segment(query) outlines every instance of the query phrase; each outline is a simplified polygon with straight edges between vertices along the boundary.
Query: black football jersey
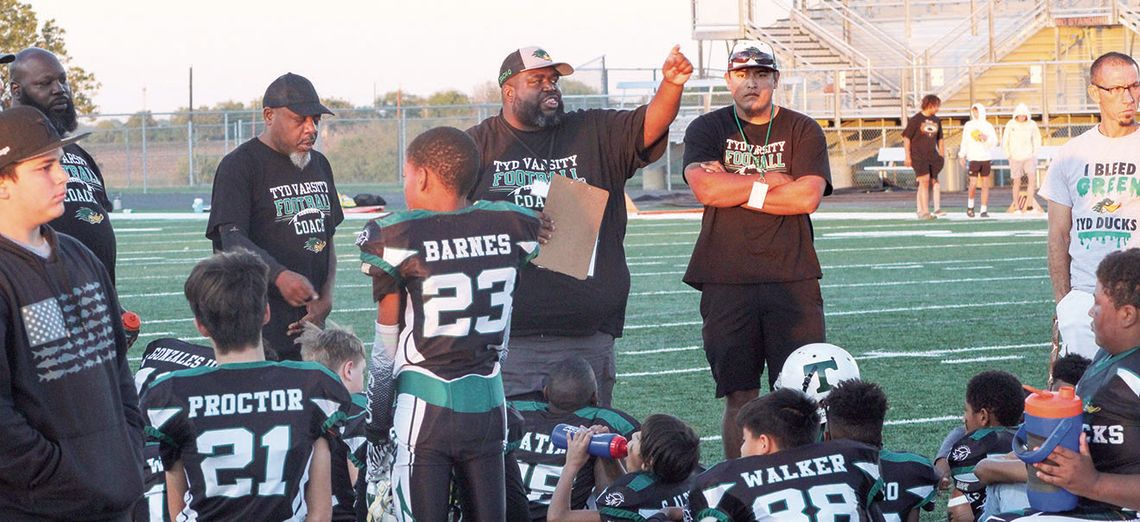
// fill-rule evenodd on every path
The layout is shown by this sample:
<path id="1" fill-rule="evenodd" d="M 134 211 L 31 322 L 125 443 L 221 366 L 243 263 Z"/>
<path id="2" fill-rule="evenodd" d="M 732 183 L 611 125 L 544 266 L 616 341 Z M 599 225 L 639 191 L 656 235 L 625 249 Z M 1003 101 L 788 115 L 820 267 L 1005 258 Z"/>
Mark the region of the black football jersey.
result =
<path id="1" fill-rule="evenodd" d="M 948 460 L 955 488 L 969 500 L 975 519 L 980 518 L 984 508 L 986 494 L 985 487 L 974 473 L 975 466 L 984 459 L 988 457 L 1008 454 L 1012 449 L 1013 430 L 1001 426 L 980 428 L 966 435 L 953 445 Z"/>
<path id="2" fill-rule="evenodd" d="M 647 518 L 667 507 L 684 507 L 696 475 L 691 475 L 688 479 L 673 483 L 666 483 L 651 472 L 641 471 L 627 474 L 617 479 L 597 497 L 598 512 L 602 522 L 623 522 Z"/>
<path id="3" fill-rule="evenodd" d="M 347 466 L 352 464 L 358 471 L 358 478 L 366 473 L 367 452 L 365 443 L 366 439 L 365 431 L 367 412 L 367 397 L 363 394 L 358 393 L 351 396 L 352 403 L 349 408 L 346 420 L 340 429 L 340 440 L 335 444 L 330 444 L 330 448 L 332 467 L 331 472 L 333 500 L 333 521 L 356 521 L 355 508 L 356 498 L 355 485 L 350 479 Z"/>
<path id="4" fill-rule="evenodd" d="M 143 391 L 153 380 L 170 372 L 202 366 L 216 366 L 212 347 L 189 343 L 175 338 L 159 338 L 148 344 L 142 357 L 139 369 L 134 376 L 137 390 L 141 397 Z M 162 522 L 169 519 L 165 504 L 165 475 L 158 442 L 148 442 L 143 450 L 145 489 L 144 498 L 134 509 L 133 522 Z"/>
<path id="5" fill-rule="evenodd" d="M 604 425 L 612 432 L 620 434 L 628 439 L 641 427 L 634 418 L 618 410 L 596 407 L 585 407 L 570 413 L 557 413 L 550 411 L 547 403 L 536 401 L 510 401 L 510 405 L 518 410 L 522 417 L 522 435 L 514 452 L 527 491 L 532 520 L 544 518 L 565 461 L 565 450 L 554 446 L 550 437 L 554 427 L 561 423 L 577 426 Z M 583 509 L 594 487 L 594 467 L 595 458 L 591 457 L 579 472 L 574 482 L 571 497 L 571 509 Z"/>
<path id="6" fill-rule="evenodd" d="M 519 267 L 537 255 L 539 222 L 537 213 L 509 203 L 477 201 L 469 207 L 453 212 L 415 210 L 393 213 L 369 222 L 358 237 L 364 272 L 372 277 L 374 300 L 399 291 L 403 297 L 400 330 L 394 373 L 398 373 L 406 366 L 415 365 L 447 380 L 473 373 L 484 375 L 491 373 L 501 351 L 510 316 Z"/>
<path id="7" fill-rule="evenodd" d="M 1140 348 L 1136 348 L 1112 357 L 1100 350 L 1078 384 L 1076 390 L 1084 404 L 1084 428 L 1088 437 L 1089 450 L 1096 469 L 1101 472 L 1121 474 L 1140 474 Z M 1091 505 L 1096 503 L 1082 499 L 1082 503 Z"/>
<path id="8" fill-rule="evenodd" d="M 745 457 L 722 462 L 699 476 L 690 494 L 686 520 L 701 522 L 721 522 L 819 520 L 875 520 L 871 513 L 878 513 L 871 505 L 882 500 L 882 482 L 880 473 L 878 448 L 848 440 L 835 440 L 788 449 L 773 454 Z"/>
<path id="9" fill-rule="evenodd" d="M 913 453 L 882 450 L 880 454 L 880 469 L 884 486 L 884 500 L 878 504 L 887 522 L 895 522 L 906 521 L 913 509 L 933 510 L 937 492 L 936 488 L 939 478 L 930 460 L 922 456 Z"/>
<path id="10" fill-rule="evenodd" d="M 160 444 L 161 458 L 167 469 L 181 459 L 189 485 L 187 506 L 182 514 L 189 519 L 216 520 L 302 520 L 307 512 L 304 496 L 313 444 L 319 438 L 334 434 L 346 417 L 352 400 L 338 376 L 314 362 L 273 362 L 259 361 L 198 368 L 170 373 L 153 381 L 143 393 L 142 408 L 148 424 L 147 435 Z"/>

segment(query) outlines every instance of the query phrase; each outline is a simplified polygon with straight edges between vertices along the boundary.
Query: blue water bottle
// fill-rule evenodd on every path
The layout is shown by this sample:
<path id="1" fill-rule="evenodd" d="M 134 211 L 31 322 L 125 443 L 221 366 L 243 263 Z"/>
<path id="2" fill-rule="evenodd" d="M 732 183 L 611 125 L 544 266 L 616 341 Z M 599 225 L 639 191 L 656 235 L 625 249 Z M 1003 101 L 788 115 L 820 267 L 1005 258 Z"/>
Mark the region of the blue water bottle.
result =
<path id="1" fill-rule="evenodd" d="M 1060 445 L 1075 452 L 1079 451 L 1079 441 L 1083 434 L 1083 405 L 1072 386 L 1064 386 L 1056 393 L 1025 386 L 1031 394 L 1025 401 L 1025 422 L 1018 430 L 1013 441 L 1012 448 L 1020 460 L 1026 463 L 1028 475 L 1027 494 L 1030 505 L 1033 509 L 1046 512 L 1068 511 L 1076 507 L 1079 498 L 1066 490 L 1040 481 L 1032 465 L 1046 460 L 1056 447 Z"/>
<path id="2" fill-rule="evenodd" d="M 611 459 L 621 459 L 627 455 L 627 440 L 621 435 L 612 433 L 594 434 L 588 447 L 588 453 L 596 457 Z M 586 430 L 564 423 L 560 423 L 553 430 L 551 434 L 551 440 L 556 447 L 563 449 L 567 449 L 568 434 Z"/>

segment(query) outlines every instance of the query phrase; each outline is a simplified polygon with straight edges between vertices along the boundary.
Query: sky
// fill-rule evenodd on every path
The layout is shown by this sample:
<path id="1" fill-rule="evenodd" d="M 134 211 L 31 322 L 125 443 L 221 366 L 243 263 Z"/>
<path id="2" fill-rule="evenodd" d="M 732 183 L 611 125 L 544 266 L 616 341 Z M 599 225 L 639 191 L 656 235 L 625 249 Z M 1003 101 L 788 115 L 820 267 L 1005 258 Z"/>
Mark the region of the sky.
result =
<path id="1" fill-rule="evenodd" d="M 94 98 L 102 114 L 173 111 L 188 104 L 188 70 L 193 66 L 195 107 L 231 100 L 247 102 L 261 98 L 267 84 L 286 71 L 300 74 L 312 80 L 321 96 L 345 99 L 357 106 L 371 105 L 373 96 L 398 89 L 422 96 L 447 88 L 472 93 L 478 85 L 495 79 L 504 56 L 521 46 L 540 45 L 556 60 L 578 66 L 605 55 L 608 68 L 659 68 L 675 43 L 696 65 L 698 44 L 692 39 L 692 5 L 690 0 L 578 0 L 562 2 L 511 0 L 428 0 L 220 1 L 168 2 L 148 0 L 110 0 L 92 3 L 72 0 L 23 0 L 31 4 L 41 19 L 54 18 L 67 32 L 66 43 L 74 64 L 94 73 L 103 86 Z M 738 0 L 702 0 L 701 17 L 734 16 Z M 707 52 L 711 63 L 721 64 L 726 47 L 722 42 Z M 621 78 L 650 80 L 648 71 L 639 79 L 628 73 Z"/>

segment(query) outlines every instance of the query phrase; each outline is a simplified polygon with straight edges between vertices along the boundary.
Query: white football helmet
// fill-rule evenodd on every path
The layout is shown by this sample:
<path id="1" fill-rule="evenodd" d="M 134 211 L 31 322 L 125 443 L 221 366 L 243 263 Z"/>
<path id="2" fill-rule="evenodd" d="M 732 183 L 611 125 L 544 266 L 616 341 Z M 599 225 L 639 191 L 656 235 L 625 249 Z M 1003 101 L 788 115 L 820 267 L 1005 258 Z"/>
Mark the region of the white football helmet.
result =
<path id="1" fill-rule="evenodd" d="M 803 392 L 818 402 L 825 398 L 836 384 L 845 380 L 860 378 L 859 368 L 854 358 L 845 350 L 835 345 L 827 343 L 812 343 L 799 348 L 788 357 L 775 383 L 776 389 L 791 388 Z"/>

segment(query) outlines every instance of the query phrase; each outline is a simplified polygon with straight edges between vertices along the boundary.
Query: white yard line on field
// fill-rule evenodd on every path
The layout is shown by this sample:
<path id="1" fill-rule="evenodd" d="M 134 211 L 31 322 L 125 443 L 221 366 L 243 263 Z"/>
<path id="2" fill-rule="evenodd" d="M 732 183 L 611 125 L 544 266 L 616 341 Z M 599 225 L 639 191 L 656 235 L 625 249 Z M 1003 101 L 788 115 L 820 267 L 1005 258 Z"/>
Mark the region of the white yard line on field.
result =
<path id="1" fill-rule="evenodd" d="M 981 357 L 961 359 L 950 359 L 939 361 L 943 364 L 962 364 L 976 362 L 983 362 L 1003 360 L 1018 360 L 1023 359 L 1023 356 L 1017 355 L 1009 355 L 1007 356 L 997 356 Z"/>

